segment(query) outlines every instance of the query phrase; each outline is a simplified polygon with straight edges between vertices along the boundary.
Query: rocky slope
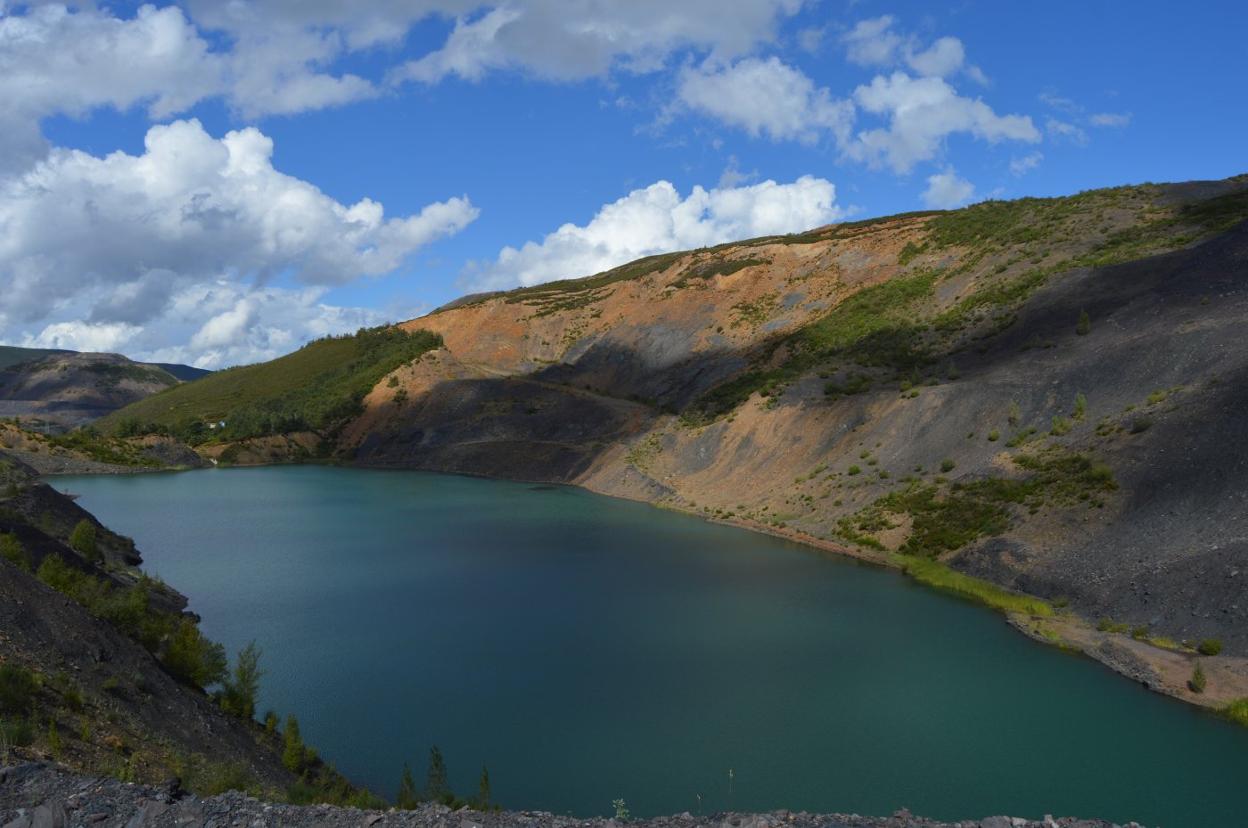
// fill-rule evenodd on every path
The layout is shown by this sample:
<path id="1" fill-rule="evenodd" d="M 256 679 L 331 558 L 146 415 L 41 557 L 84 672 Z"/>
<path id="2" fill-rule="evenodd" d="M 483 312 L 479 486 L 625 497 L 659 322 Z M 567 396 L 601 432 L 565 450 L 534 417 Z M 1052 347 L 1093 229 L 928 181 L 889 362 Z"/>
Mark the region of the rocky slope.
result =
<path id="1" fill-rule="evenodd" d="M 272 462 L 317 452 L 362 465 L 429 469 L 568 483 L 681 509 L 908 568 L 918 576 L 1033 615 L 1033 634 L 1057 640 L 1072 617 L 1102 624 L 1101 634 L 1160 646 L 1190 670 L 1198 641 L 1218 638 L 1238 675 L 1248 651 L 1248 536 L 1242 522 L 1248 462 L 1236 448 L 1248 434 L 1248 342 L 1239 334 L 1248 304 L 1248 176 L 1221 181 L 1115 188 L 1065 198 L 983 203 L 959 211 L 910 214 L 645 259 L 592 277 L 463 299 L 401 327 L 439 334 L 443 345 L 385 375 L 364 398 L 357 416 L 324 432 L 201 446 L 201 452 L 239 462 Z M 1026 603 L 982 585 L 986 582 L 1045 599 Z M 1238 689 L 1212 685 L 1207 700 Z M 179 388 L 160 398 L 175 408 Z"/>
<path id="2" fill-rule="evenodd" d="M 300 801 L 376 802 L 374 797 L 353 787 L 298 739 L 296 730 L 274 718 L 260 725 L 246 708 L 229 706 L 232 679 L 223 649 L 200 635 L 195 616 L 186 612 L 187 599 L 174 589 L 140 572 L 141 558 L 132 541 L 108 530 L 70 499 L 38 480 L 33 469 L 0 451 L 0 762 L 53 759 L 77 770 L 133 781 L 156 782 L 177 777 L 188 790 L 209 794 L 236 787 L 278 799 L 296 795 Z"/>
<path id="3" fill-rule="evenodd" d="M 118 354 L 102 353 L 85 353 L 4 347 L 0 357 L 0 417 L 18 417 L 52 430 L 63 430 L 82 425 L 154 393 L 209 373 L 189 366 L 139 363 Z"/>
<path id="4" fill-rule="evenodd" d="M 9 828 L 31 828 L 42 825 L 159 826 L 205 825 L 242 826 L 383 826 L 486 828 L 523 825 L 532 828 L 620 828 L 625 825 L 641 828 L 826 828 L 1112 828 L 1106 821 L 1047 817 L 1039 821 L 999 816 L 953 823 L 932 821 L 901 812 L 890 817 L 879 818 L 854 815 L 781 812 L 765 814 L 724 813 L 707 816 L 680 815 L 642 820 L 580 819 L 541 812 L 478 812 L 465 809 L 458 812 L 437 804 L 423 804 L 412 810 L 369 811 L 325 806 L 300 807 L 263 802 L 235 792 L 202 799 L 166 785 L 158 788 L 125 784 L 115 780 L 75 776 L 57 768 L 38 764 L 26 764 L 0 769 L 0 823 Z M 1140 828 L 1133 822 L 1121 828 Z"/>

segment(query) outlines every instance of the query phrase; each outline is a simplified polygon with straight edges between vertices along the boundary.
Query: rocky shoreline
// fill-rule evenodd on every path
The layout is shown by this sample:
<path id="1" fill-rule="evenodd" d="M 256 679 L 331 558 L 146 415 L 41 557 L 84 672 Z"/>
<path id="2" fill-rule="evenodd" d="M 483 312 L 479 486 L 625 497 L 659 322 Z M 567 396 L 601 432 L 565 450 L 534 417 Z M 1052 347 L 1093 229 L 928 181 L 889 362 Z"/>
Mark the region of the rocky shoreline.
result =
<path id="1" fill-rule="evenodd" d="M 235 791 L 203 798 L 182 792 L 176 780 L 161 786 L 134 785 L 110 778 L 80 776 L 48 763 L 28 763 L 0 769 L 0 827 L 13 828 L 84 826 L 139 828 L 146 826 L 255 826 L 309 826 L 343 826 L 430 828 L 502 828 L 509 825 L 530 828 L 707 828 L 946 828 L 1143 828 L 1134 822 L 1121 825 L 1107 821 L 1046 816 L 1040 820 L 998 816 L 952 822 L 933 821 L 902 811 L 886 817 L 780 811 L 761 814 L 723 813 L 701 816 L 687 814 L 626 821 L 600 817 L 583 819 L 537 811 L 454 811 L 442 805 L 424 804 L 413 810 L 368 811 L 322 805 L 300 806 L 264 802 Z"/>

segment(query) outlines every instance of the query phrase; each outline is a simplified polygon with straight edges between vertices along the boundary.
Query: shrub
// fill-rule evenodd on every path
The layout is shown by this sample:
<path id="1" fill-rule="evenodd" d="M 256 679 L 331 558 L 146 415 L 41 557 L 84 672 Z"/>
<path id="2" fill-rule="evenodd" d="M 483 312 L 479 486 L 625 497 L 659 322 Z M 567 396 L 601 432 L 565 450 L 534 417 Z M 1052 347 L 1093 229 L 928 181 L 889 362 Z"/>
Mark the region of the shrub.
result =
<path id="1" fill-rule="evenodd" d="M 947 458 L 942 460 L 940 468 L 942 473 L 947 473 L 951 471 L 956 467 L 956 463 L 951 459 Z"/>
<path id="2" fill-rule="evenodd" d="M 88 560 L 97 563 L 101 558 L 97 544 L 97 535 L 95 525 L 84 518 L 76 524 L 69 537 L 69 545 L 76 551 Z"/>
<path id="3" fill-rule="evenodd" d="M 1199 653 L 1206 656 L 1217 656 L 1222 650 L 1222 643 L 1220 639 L 1212 638 L 1208 638 L 1199 642 L 1198 649 Z"/>
<path id="4" fill-rule="evenodd" d="M 203 636 L 192 619 L 183 617 L 178 624 L 164 654 L 163 662 L 172 674 L 185 681 L 200 687 L 206 687 L 223 681 L 227 674 L 227 660 L 223 646 Z"/>
<path id="5" fill-rule="evenodd" d="M 1224 707 L 1221 712 L 1229 718 L 1244 726 L 1248 726 L 1248 697 L 1244 697 L 1235 700 Z"/>
<path id="6" fill-rule="evenodd" d="M 1076 333 L 1081 336 L 1087 335 L 1090 331 L 1091 327 L 1090 317 L 1086 310 L 1081 310 L 1076 327 Z"/>
<path id="7" fill-rule="evenodd" d="M 1021 409 L 1018 403 L 1012 400 L 1009 404 L 1008 411 L 1008 422 L 1011 427 L 1017 427 L 1017 426 L 1021 420 Z"/>
<path id="8" fill-rule="evenodd" d="M 1069 419 L 1056 415 L 1052 418 L 1050 434 L 1054 436 L 1062 436 L 1068 433 L 1074 427 Z"/>
<path id="9" fill-rule="evenodd" d="M 0 556 L 25 572 L 31 572 L 31 562 L 27 552 L 14 534 L 6 533 L 0 533 Z"/>
<path id="10" fill-rule="evenodd" d="M 29 712 L 38 686 L 34 674 L 27 668 L 11 663 L 0 664 L 0 715 L 7 717 L 23 716 Z"/>
<path id="11" fill-rule="evenodd" d="M 1197 661 L 1193 670 L 1191 677 L 1188 682 L 1189 689 L 1194 693 L 1200 694 L 1205 691 L 1207 684 L 1207 678 L 1199 661 Z"/>
<path id="12" fill-rule="evenodd" d="M 1087 409 L 1087 397 L 1082 393 L 1077 393 L 1074 408 L 1071 417 L 1076 420 L 1082 420 L 1085 418 Z"/>
<path id="13" fill-rule="evenodd" d="M 993 442 L 997 442 L 1000 438 L 1000 432 L 996 429 L 992 429 L 989 433 L 987 437 L 988 441 Z"/>
<path id="14" fill-rule="evenodd" d="M 861 473 L 861 467 L 856 464 L 850 466 L 847 470 L 847 474 L 852 475 L 857 475 Z"/>
<path id="15" fill-rule="evenodd" d="M 1146 416 L 1138 416 L 1133 419 L 1129 429 L 1130 433 L 1135 434 L 1141 433 L 1149 429 L 1153 423 L 1152 419 Z"/>

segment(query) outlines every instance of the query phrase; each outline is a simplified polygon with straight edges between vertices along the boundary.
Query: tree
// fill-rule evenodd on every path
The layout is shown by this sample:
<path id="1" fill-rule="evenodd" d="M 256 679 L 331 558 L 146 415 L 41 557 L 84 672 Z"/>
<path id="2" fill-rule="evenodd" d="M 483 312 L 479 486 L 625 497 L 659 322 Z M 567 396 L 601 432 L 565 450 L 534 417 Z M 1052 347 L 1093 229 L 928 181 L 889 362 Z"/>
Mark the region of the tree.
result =
<path id="1" fill-rule="evenodd" d="M 428 800 L 440 802 L 451 799 L 453 795 L 448 782 L 446 765 L 439 749 L 436 745 L 431 747 L 430 752 L 425 794 Z"/>
<path id="2" fill-rule="evenodd" d="M 264 673 L 259 666 L 261 653 L 254 640 L 237 654 L 235 669 L 232 676 L 225 680 L 221 701 L 222 706 L 226 711 L 245 719 L 254 718 L 260 679 Z"/>
<path id="3" fill-rule="evenodd" d="M 224 648 L 203 636 L 192 619 L 183 617 L 178 624 L 166 650 L 163 661 L 173 674 L 202 688 L 219 683 L 226 678 L 228 664 Z"/>
<path id="4" fill-rule="evenodd" d="M 414 809 L 419 803 L 420 799 L 417 793 L 413 776 L 409 765 L 405 762 L 395 805 L 400 809 L 407 810 Z"/>
<path id="5" fill-rule="evenodd" d="M 95 525 L 86 519 L 82 519 L 75 526 L 69 538 L 69 545 L 76 551 L 90 561 L 97 562 L 101 560 L 101 556 L 98 550 Z"/>
<path id="6" fill-rule="evenodd" d="M 1090 331 L 1091 327 L 1090 316 L 1086 310 L 1081 310 L 1076 327 L 1076 333 L 1081 336 L 1087 335 Z"/>
<path id="7" fill-rule="evenodd" d="M 295 716 L 288 715 L 283 729 L 284 747 L 282 757 L 282 763 L 289 770 L 295 773 L 301 773 L 304 765 L 305 753 L 298 722 Z"/>
<path id="8" fill-rule="evenodd" d="M 477 797 L 475 804 L 478 810 L 486 810 L 490 807 L 491 801 L 490 781 L 489 776 L 488 769 L 483 765 L 479 781 Z"/>

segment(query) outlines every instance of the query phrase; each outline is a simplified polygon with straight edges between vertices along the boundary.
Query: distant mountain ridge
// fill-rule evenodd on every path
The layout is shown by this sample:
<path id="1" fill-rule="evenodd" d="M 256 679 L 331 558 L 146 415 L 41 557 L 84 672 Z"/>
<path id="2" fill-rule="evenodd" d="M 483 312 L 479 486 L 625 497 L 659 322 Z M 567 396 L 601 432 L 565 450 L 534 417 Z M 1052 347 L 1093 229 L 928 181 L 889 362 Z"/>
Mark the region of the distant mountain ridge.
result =
<path id="1" fill-rule="evenodd" d="M 31 349 L 0 345 L 0 416 L 25 418 L 50 429 L 64 429 L 83 425 L 158 391 L 205 376 L 211 372 L 186 365 L 136 362 L 119 354 L 80 352 L 57 349 Z"/>

